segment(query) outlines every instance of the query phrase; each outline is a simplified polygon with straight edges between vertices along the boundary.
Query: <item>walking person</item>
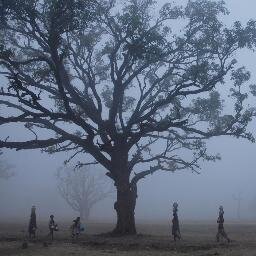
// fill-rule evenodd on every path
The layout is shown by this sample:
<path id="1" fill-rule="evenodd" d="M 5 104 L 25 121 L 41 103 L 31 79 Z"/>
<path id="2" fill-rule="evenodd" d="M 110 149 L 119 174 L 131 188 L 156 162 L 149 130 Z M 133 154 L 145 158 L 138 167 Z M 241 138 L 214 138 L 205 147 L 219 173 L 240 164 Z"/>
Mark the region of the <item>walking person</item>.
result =
<path id="1" fill-rule="evenodd" d="M 29 238 L 29 239 L 33 238 L 34 240 L 36 237 L 36 231 L 37 227 L 36 216 L 36 207 L 34 206 L 32 206 L 31 211 L 30 219 L 28 228 Z"/>
<path id="2" fill-rule="evenodd" d="M 77 239 L 80 234 L 81 230 L 81 224 L 80 217 L 77 217 L 74 221 L 73 219 L 73 223 L 71 227 L 72 233 L 72 238 L 76 238 Z"/>
<path id="3" fill-rule="evenodd" d="M 54 215 L 50 215 L 50 219 L 48 225 L 50 233 L 49 234 L 51 238 L 52 242 L 53 241 L 54 235 L 54 231 L 58 231 L 58 226 L 55 222 L 54 219 Z"/>
<path id="4" fill-rule="evenodd" d="M 227 240 L 227 242 L 230 242 L 230 240 L 227 235 L 224 229 L 224 213 L 223 206 L 220 206 L 219 209 L 219 216 L 217 220 L 218 226 L 218 231 L 216 237 L 216 241 L 219 242 L 221 237 Z"/>
<path id="5" fill-rule="evenodd" d="M 173 205 L 173 210 L 172 227 L 172 234 L 175 242 L 178 238 L 179 241 L 181 238 L 181 237 L 179 225 L 179 221 L 177 211 L 178 213 L 178 204 L 176 201 Z"/>

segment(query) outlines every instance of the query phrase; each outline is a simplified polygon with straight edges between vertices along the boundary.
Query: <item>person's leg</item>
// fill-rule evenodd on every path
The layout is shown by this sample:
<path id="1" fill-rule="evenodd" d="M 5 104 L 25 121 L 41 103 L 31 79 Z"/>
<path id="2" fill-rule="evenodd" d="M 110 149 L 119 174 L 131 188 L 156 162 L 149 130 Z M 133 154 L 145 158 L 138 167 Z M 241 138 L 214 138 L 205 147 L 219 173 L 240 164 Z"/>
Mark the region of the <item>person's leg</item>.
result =
<path id="1" fill-rule="evenodd" d="M 173 226 L 172 228 L 172 233 L 173 239 L 175 242 L 175 232 Z"/>
<path id="2" fill-rule="evenodd" d="M 174 228 L 172 228 L 172 230 L 173 240 L 176 241 L 176 236 Z"/>
<path id="3" fill-rule="evenodd" d="M 180 238 L 179 237 L 178 230 L 175 230 L 174 235 L 174 241 L 178 241 L 176 240 Z"/>
<path id="4" fill-rule="evenodd" d="M 220 231 L 219 229 L 216 235 L 216 241 L 219 242 L 220 238 Z"/>
<path id="5" fill-rule="evenodd" d="M 179 241 L 181 238 L 180 230 L 178 228 L 177 233 Z"/>
<path id="6" fill-rule="evenodd" d="M 226 239 L 229 243 L 230 241 L 230 240 L 227 235 L 227 234 L 223 228 L 222 233 L 222 235 L 224 239 Z"/>

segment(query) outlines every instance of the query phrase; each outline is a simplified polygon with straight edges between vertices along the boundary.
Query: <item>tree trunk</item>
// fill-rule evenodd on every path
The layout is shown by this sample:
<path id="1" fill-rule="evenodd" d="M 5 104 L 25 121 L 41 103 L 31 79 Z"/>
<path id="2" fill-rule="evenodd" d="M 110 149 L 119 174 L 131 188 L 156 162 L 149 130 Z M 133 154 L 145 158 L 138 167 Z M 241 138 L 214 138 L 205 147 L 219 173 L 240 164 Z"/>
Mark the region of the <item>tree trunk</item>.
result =
<path id="1" fill-rule="evenodd" d="M 135 217 L 135 209 L 137 194 L 135 188 L 131 186 L 129 179 L 130 175 L 127 164 L 128 154 L 126 155 L 119 152 L 118 157 L 114 159 L 117 160 L 114 162 L 115 170 L 113 173 L 115 176 L 115 184 L 117 191 L 117 199 L 114 205 L 114 209 L 116 210 L 117 214 L 117 223 L 115 229 L 113 230 L 113 234 L 120 235 L 132 235 L 136 234 Z"/>
<path id="2" fill-rule="evenodd" d="M 132 235 L 136 234 L 135 217 L 135 213 L 134 213 L 136 202 L 136 197 L 131 189 L 123 189 L 118 188 L 117 191 L 117 200 L 115 203 L 114 207 L 117 213 L 117 223 L 115 228 L 113 232 L 114 234 L 125 235 Z"/>
<path id="3" fill-rule="evenodd" d="M 80 210 L 80 216 L 81 220 L 87 222 L 89 220 L 90 210 L 89 211 L 88 207 L 84 207 L 84 208 Z"/>

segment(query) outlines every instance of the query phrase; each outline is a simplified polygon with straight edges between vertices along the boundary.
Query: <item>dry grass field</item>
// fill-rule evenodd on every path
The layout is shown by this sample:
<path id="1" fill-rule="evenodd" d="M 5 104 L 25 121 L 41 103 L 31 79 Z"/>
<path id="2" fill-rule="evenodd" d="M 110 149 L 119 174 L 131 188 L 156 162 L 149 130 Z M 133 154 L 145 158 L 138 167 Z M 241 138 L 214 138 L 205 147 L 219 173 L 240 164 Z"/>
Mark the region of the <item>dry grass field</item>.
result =
<path id="1" fill-rule="evenodd" d="M 25 235 L 24 226 L 20 224 L 0 224 L 0 256 L 12 256 L 16 255 L 23 256 L 65 256 L 69 255 L 76 256 L 111 256 L 116 255 L 125 256 L 129 255 L 134 256 L 200 256 L 212 256 L 216 255 L 231 256 L 256 256 L 256 225 L 252 223 L 241 224 L 235 223 L 226 224 L 226 230 L 232 240 L 230 244 L 223 242 L 218 244 L 215 242 L 216 226 L 214 223 L 191 223 L 183 223 L 181 227 L 182 235 L 182 241 L 174 243 L 169 235 L 170 231 L 170 226 L 162 224 L 138 224 L 138 233 L 140 234 L 135 237 L 124 237 L 120 238 L 103 235 L 94 235 L 106 232 L 112 229 L 111 224 L 89 224 L 85 232 L 77 241 L 73 242 L 70 238 L 70 232 L 66 223 L 59 223 L 60 230 L 57 234 L 52 244 L 47 236 L 47 229 L 45 224 L 41 224 L 38 233 L 38 239 L 33 242 L 29 242 L 27 250 L 21 248 Z M 48 246 L 44 246 L 45 241 Z"/>

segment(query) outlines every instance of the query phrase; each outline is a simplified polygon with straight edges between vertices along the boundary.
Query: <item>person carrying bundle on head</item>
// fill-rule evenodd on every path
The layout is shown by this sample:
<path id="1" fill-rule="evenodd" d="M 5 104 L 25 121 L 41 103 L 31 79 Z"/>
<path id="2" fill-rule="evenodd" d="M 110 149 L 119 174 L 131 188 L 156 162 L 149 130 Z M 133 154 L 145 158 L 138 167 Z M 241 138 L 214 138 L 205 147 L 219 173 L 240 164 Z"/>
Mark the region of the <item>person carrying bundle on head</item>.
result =
<path id="1" fill-rule="evenodd" d="M 217 220 L 218 226 L 218 231 L 216 237 L 216 241 L 218 242 L 220 241 L 220 237 L 221 237 L 225 238 L 229 243 L 230 241 L 230 240 L 227 235 L 224 229 L 224 213 L 223 206 L 220 206 L 219 209 L 219 216 Z"/>
<path id="2" fill-rule="evenodd" d="M 178 213 L 178 204 L 176 201 L 173 205 L 173 211 L 172 228 L 172 234 L 175 242 L 178 238 L 179 241 L 181 238 L 181 237 L 179 225 L 179 221 L 177 211 Z"/>

